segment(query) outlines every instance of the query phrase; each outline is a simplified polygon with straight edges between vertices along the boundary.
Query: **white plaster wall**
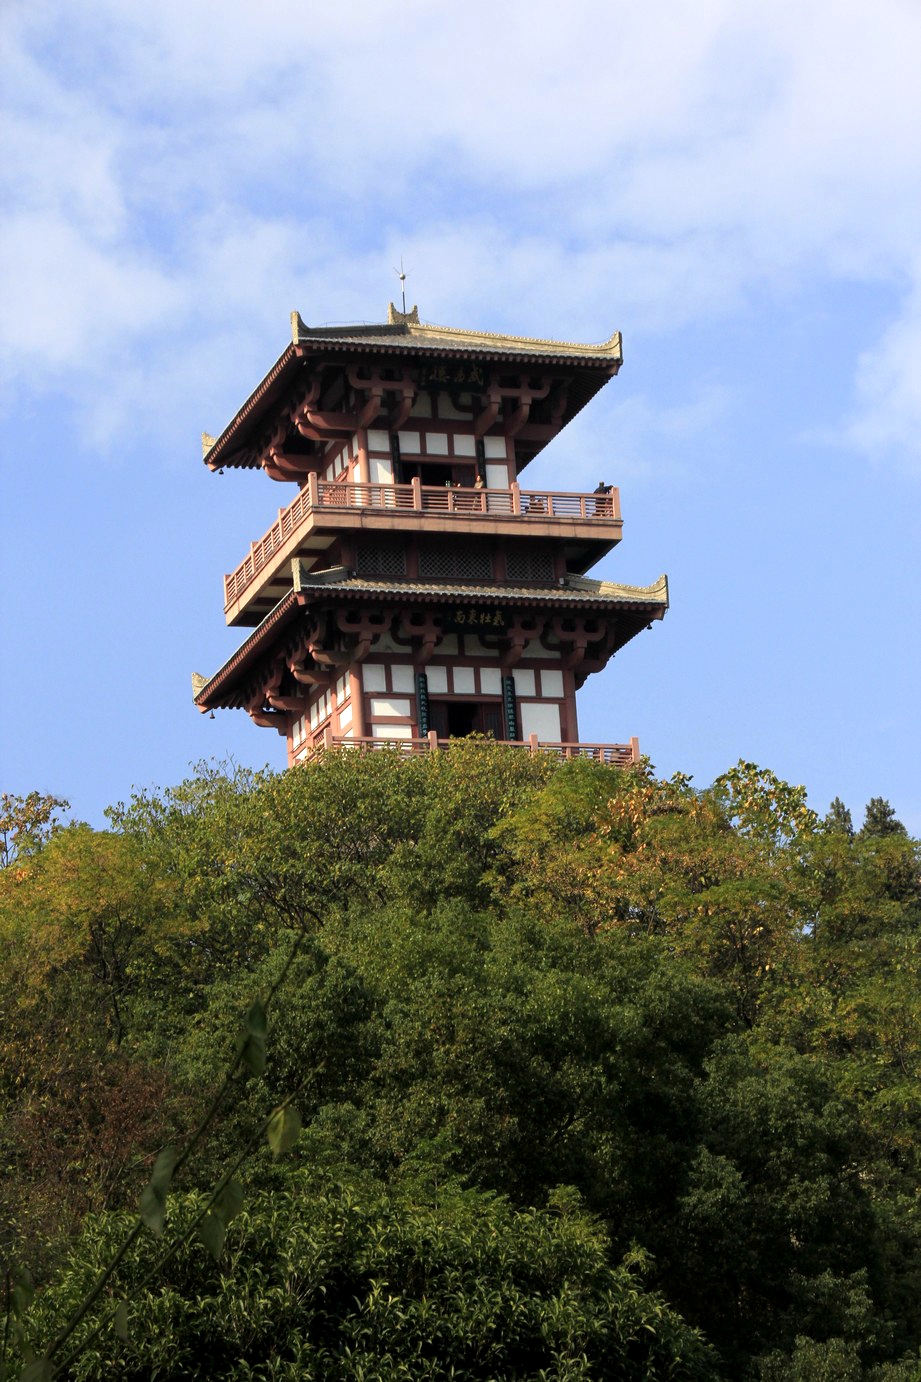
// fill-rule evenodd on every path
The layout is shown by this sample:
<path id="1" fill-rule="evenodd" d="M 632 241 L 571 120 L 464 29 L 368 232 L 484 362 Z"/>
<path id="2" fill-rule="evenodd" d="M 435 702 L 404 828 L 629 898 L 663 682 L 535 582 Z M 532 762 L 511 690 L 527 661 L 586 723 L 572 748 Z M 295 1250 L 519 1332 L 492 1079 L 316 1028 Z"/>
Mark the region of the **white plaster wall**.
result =
<path id="1" fill-rule="evenodd" d="M 364 663 L 361 670 L 363 688 L 365 692 L 371 692 L 386 691 L 386 669 L 382 664 Z"/>
<path id="2" fill-rule="evenodd" d="M 394 480 L 392 462 L 381 457 L 371 456 L 369 460 L 370 483 L 391 484 Z"/>
<path id="3" fill-rule="evenodd" d="M 484 657 L 494 659 L 500 657 L 500 652 L 498 648 L 491 648 L 484 645 L 477 637 L 468 634 L 464 636 L 464 646 L 465 654 L 469 656 Z"/>
<path id="4" fill-rule="evenodd" d="M 447 693 L 447 670 L 445 666 L 431 665 L 426 668 L 428 684 L 428 689 L 430 694 L 442 694 Z"/>
<path id="5" fill-rule="evenodd" d="M 521 735 L 526 741 L 531 734 L 536 734 L 540 740 L 547 742 L 561 742 L 561 730 L 560 709 L 556 704 L 537 701 L 522 701 L 520 705 Z"/>
<path id="6" fill-rule="evenodd" d="M 480 670 L 480 676 L 481 694 L 488 695 L 496 695 L 501 694 L 501 674 L 498 668 L 484 668 Z"/>
<path id="7" fill-rule="evenodd" d="M 548 698 L 564 698 L 564 683 L 562 671 L 554 670 L 542 670 L 540 673 L 541 695 Z"/>
<path id="8" fill-rule="evenodd" d="M 406 653 L 407 649 L 405 644 L 399 644 L 389 632 L 378 636 L 373 646 L 374 652 Z"/>
<path id="9" fill-rule="evenodd" d="M 439 418 L 458 420 L 462 420 L 470 417 L 469 411 L 465 413 L 455 407 L 449 395 L 443 392 L 438 394 L 438 412 Z"/>
<path id="10" fill-rule="evenodd" d="M 376 716 L 385 716 L 401 718 L 409 718 L 411 714 L 411 706 L 409 698 L 387 697 L 373 697 L 370 702 L 371 715 Z"/>

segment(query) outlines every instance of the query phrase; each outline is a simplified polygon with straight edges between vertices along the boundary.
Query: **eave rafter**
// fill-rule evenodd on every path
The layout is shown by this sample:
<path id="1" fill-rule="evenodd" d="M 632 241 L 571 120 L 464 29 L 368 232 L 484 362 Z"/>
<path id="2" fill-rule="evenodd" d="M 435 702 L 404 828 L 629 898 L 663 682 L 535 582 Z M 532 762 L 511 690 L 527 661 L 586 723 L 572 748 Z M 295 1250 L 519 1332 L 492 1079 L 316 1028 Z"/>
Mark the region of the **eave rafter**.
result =
<path id="1" fill-rule="evenodd" d="M 299 686 L 326 685 L 346 667 L 362 662 L 381 635 L 387 634 L 416 648 L 422 662 L 428 662 L 445 634 L 444 606 L 458 603 L 508 607 L 510 618 L 504 630 L 480 636 L 509 670 L 533 642 L 560 648 L 579 686 L 591 672 L 601 671 L 611 656 L 645 627 L 663 618 L 669 602 L 665 576 L 646 588 L 569 577 L 566 586 L 540 590 L 487 586 L 442 586 L 357 578 L 341 567 L 311 575 L 295 563 L 294 585 L 213 678 L 193 677 L 193 696 L 199 709 L 243 707 L 264 717 L 259 722 L 282 728 L 277 716 L 284 713 L 281 696 L 300 703 Z"/>
<path id="2" fill-rule="evenodd" d="M 305 360 L 303 375 L 277 406 L 269 421 L 261 428 L 250 444 L 231 456 L 224 456 L 225 463 L 263 469 L 272 479 L 302 482 L 311 471 L 319 469 L 323 453 L 317 448 L 307 453 L 292 450 L 292 437 L 311 443 L 318 448 L 335 439 L 349 437 L 361 429 L 374 425 L 392 432 L 398 430 L 409 417 L 419 389 L 418 378 L 407 368 L 391 372 L 388 378 L 379 364 L 348 364 L 341 375 L 351 392 L 346 407 L 321 406 L 330 368 L 329 363 L 315 363 Z M 205 452 L 208 464 L 214 469 L 217 463 L 208 456 L 215 443 L 209 437 Z"/>
<path id="3" fill-rule="evenodd" d="M 292 717 L 304 712 L 308 704 L 308 693 L 299 687 L 329 686 L 342 670 L 363 661 L 376 638 L 389 630 L 396 616 L 396 610 L 377 611 L 357 617 L 343 609 L 306 615 L 278 646 L 250 674 L 240 692 L 239 701 L 257 725 L 276 729 L 281 734 L 287 733 Z"/>
<path id="4" fill-rule="evenodd" d="M 496 397 L 486 395 L 490 387 L 517 374 L 523 386 L 514 408 L 503 398 L 499 423 L 538 449 L 577 412 L 620 367 L 623 359 L 620 332 L 595 345 L 461 330 L 420 323 L 418 314 L 398 312 L 391 304 L 387 323 L 339 327 L 307 327 L 296 311 L 291 314 L 291 340 L 274 365 L 218 437 L 203 435 L 203 457 L 209 468 L 261 466 L 270 444 L 261 430 L 267 418 L 278 420 L 279 400 L 289 388 L 303 386 L 305 369 L 311 379 L 325 369 L 352 376 L 355 406 L 341 411 L 331 402 L 313 398 L 301 422 L 302 436 L 316 443 L 373 421 L 394 432 L 407 421 L 417 389 L 430 387 L 444 372 L 448 389 L 463 376 L 480 390 L 479 414 L 492 413 Z M 310 469 L 297 447 L 291 457 L 276 447 L 265 468 L 277 478 L 295 478 Z M 554 391 L 549 420 L 544 414 L 535 423 L 531 406 L 537 397 L 528 378 L 537 374 L 552 379 Z M 481 418 L 479 436 L 485 431 L 485 418 Z M 559 388 L 564 376 L 569 376 L 566 388 Z"/>
<path id="5" fill-rule="evenodd" d="M 303 346 L 294 346 L 218 439 L 203 433 L 203 456 L 209 468 L 261 468 L 273 479 L 303 483 L 309 472 L 320 467 L 324 445 L 372 426 L 394 433 L 404 426 L 420 393 L 444 389 L 463 412 L 468 409 L 477 439 L 492 431 L 539 448 L 553 437 L 582 404 L 572 371 L 549 361 L 492 361 L 478 369 L 476 382 L 468 378 L 461 360 L 454 362 L 466 382 L 455 379 L 450 357 L 433 371 L 424 359 L 408 361 L 368 354 L 357 358 L 320 356 Z M 534 404 L 548 402 L 535 417 Z"/>

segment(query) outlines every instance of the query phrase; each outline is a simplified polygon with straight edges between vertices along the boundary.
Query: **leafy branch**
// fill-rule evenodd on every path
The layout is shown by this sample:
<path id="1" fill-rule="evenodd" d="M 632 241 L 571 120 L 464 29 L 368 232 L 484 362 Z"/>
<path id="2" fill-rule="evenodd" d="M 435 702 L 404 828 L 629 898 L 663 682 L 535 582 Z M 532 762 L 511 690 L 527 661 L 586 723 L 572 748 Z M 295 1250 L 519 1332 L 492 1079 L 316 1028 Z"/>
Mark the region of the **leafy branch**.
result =
<path id="1" fill-rule="evenodd" d="M 43 1353 L 37 1356 L 27 1340 L 23 1321 L 35 1295 L 31 1276 L 24 1268 L 12 1268 L 6 1272 L 3 1348 L 0 1354 L 0 1382 L 9 1376 L 9 1346 L 12 1341 L 26 1360 L 18 1382 L 50 1382 L 71 1365 L 110 1322 L 120 1337 L 127 1338 L 127 1305 L 122 1301 L 62 1358 L 62 1350 L 89 1315 L 145 1227 L 158 1239 L 164 1233 L 168 1198 L 177 1177 L 201 1145 L 232 1089 L 239 1086 L 241 1072 L 259 1078 L 265 1073 L 269 1009 L 301 951 L 309 933 L 305 918 L 301 915 L 297 935 L 284 964 L 264 999 L 255 998 L 247 1011 L 231 1063 L 209 1105 L 181 1152 L 173 1143 L 161 1149 L 139 1201 L 138 1216 L 95 1281 Z M 151 1266 L 140 1283 L 142 1288 L 155 1278 L 196 1231 L 216 1260 L 222 1251 L 227 1226 L 242 1207 L 242 1188 L 233 1177 L 265 1136 L 275 1156 L 281 1156 L 292 1147 L 300 1132 L 301 1119 L 293 1105 L 303 1083 L 267 1115 L 205 1201 L 168 1248 Z M 311 907 L 302 909 L 319 929 L 322 920 Z"/>

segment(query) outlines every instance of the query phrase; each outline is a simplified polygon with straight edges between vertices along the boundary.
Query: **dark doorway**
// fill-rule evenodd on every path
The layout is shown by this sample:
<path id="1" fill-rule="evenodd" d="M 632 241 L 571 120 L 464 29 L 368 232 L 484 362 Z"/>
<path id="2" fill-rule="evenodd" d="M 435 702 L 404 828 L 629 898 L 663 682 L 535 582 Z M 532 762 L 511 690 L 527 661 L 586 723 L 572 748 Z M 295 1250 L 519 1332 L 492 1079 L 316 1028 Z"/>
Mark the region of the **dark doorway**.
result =
<path id="1" fill-rule="evenodd" d="M 464 489 L 473 487 L 476 476 L 475 467 L 467 464 L 453 464 L 449 461 L 442 462 L 424 461 L 408 461 L 401 459 L 398 471 L 398 483 L 408 483 L 418 475 L 423 486 L 459 486 Z"/>
<path id="2" fill-rule="evenodd" d="M 502 707 L 501 702 L 442 701 L 430 700 L 429 705 L 429 727 L 436 732 L 439 738 L 466 737 L 472 734 L 483 734 L 499 739 L 504 739 Z"/>
<path id="3" fill-rule="evenodd" d="M 475 732 L 478 708 L 475 703 L 465 702 L 449 702 L 446 706 L 447 713 L 448 737 L 465 737 Z"/>

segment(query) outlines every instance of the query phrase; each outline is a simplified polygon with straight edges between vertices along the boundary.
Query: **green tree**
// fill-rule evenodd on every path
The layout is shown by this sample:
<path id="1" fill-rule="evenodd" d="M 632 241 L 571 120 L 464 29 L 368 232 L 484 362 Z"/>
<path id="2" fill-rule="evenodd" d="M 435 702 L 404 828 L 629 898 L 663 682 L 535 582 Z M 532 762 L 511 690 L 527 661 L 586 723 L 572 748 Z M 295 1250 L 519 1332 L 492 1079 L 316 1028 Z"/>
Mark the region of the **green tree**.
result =
<path id="1" fill-rule="evenodd" d="M 0 1193 L 0 1239 L 15 1258 L 26 1252 L 34 1270 L 43 1271 L 86 1212 L 123 1204 L 144 1179 L 144 1157 L 152 1153 L 171 1127 L 174 1112 L 167 1074 L 132 1049 L 133 1002 L 151 967 L 185 928 L 177 921 L 173 888 L 129 838 L 77 825 L 51 831 L 41 847 L 20 852 L 16 865 L 0 872 L 0 1155 L 4 1171 Z"/>
<path id="2" fill-rule="evenodd" d="M 839 796 L 832 799 L 824 824 L 826 829 L 840 832 L 853 837 L 854 831 L 851 813 Z"/>
<path id="3" fill-rule="evenodd" d="M 903 836 L 907 834 L 904 825 L 896 818 L 894 810 L 888 801 L 879 797 L 874 797 L 866 804 L 864 821 L 860 833 L 864 838 L 875 837 L 884 837 L 897 834 Z"/>
<path id="4" fill-rule="evenodd" d="M 69 810 L 69 803 L 61 798 L 34 791 L 23 797 L 14 794 L 0 793 L 0 869 L 4 869 L 35 854 L 60 826 L 58 812 Z"/>
<path id="5" fill-rule="evenodd" d="M 610 1263 L 604 1235 L 568 1194 L 559 1196 L 551 1209 L 515 1211 L 504 1200 L 448 1185 L 433 1199 L 408 1198 L 367 1182 L 340 1183 L 298 1173 L 270 1193 L 257 1194 L 228 1228 L 222 1262 L 216 1265 L 195 1244 L 185 1246 L 171 1267 L 168 1285 L 144 1286 L 141 1256 L 129 1257 L 122 1288 L 128 1292 L 124 1342 L 111 1330 L 99 1336 L 71 1367 L 75 1382 L 109 1378 L 265 1378 L 280 1382 L 373 1379 L 520 1379 L 553 1378 L 565 1382 L 716 1378 L 715 1359 L 698 1334 L 643 1285 L 644 1258 L 636 1253 L 621 1264 Z M 40 1301 L 34 1324 L 45 1332 L 77 1300 L 112 1253 L 123 1225 L 117 1217 L 103 1216 L 89 1222 L 69 1265 Z M 194 1209 L 195 1201 L 179 1196 L 174 1211 L 180 1216 Z"/>
<path id="6" fill-rule="evenodd" d="M 144 793 L 112 814 L 112 831 L 58 830 L 0 873 L 2 1166 L 25 1211 L 6 1206 L 14 1237 L 47 1218 L 57 1185 L 73 1220 L 101 1210 L 73 1257 L 76 1273 L 115 1231 L 111 1210 L 130 1203 L 158 1142 L 199 1118 L 237 1036 L 240 1010 L 287 973 L 288 995 L 275 1011 L 265 1074 L 234 1086 L 183 1181 L 190 1214 L 276 1104 L 295 1090 L 305 1126 L 290 1172 L 259 1153 L 247 1171 L 253 1234 L 231 1226 L 261 1256 L 274 1197 L 351 1193 L 362 1207 L 361 1229 L 414 1242 L 421 1215 L 480 1216 L 507 1246 L 562 1184 L 580 1196 L 606 1270 L 617 1272 L 635 1244 L 647 1256 L 640 1298 L 657 1297 L 664 1315 L 646 1317 L 651 1336 L 679 1316 L 719 1345 L 726 1379 L 850 1377 L 902 1382 L 921 1341 L 921 1159 L 921 854 L 902 829 L 848 831 L 838 811 L 821 823 L 807 807 L 804 791 L 745 761 L 701 791 L 682 776 L 658 782 L 648 765 L 631 773 L 474 742 L 406 761 L 398 752 L 332 756 L 282 776 L 204 770 L 174 790 Z M 249 1307 L 244 1259 L 226 1276 L 184 1249 L 176 1279 L 131 1277 L 141 1308 L 181 1340 L 198 1298 L 218 1300 L 229 1338 Z M 329 1315 L 357 1362 L 336 1361 L 345 1376 L 375 1375 L 354 1330 L 384 1347 L 384 1317 L 351 1305 Z M 427 1269 L 413 1247 L 411 1279 L 381 1298 L 403 1367 L 401 1318 L 414 1318 Z M 458 1268 L 447 1358 L 479 1310 L 474 1279 Z M 43 1260 L 48 1306 L 65 1299 L 53 1252 Z M 564 1355 L 514 1375 L 566 1375 L 578 1364 Z M 324 1326 L 316 1313 L 303 1317 L 305 1368 Z M 620 1376 L 587 1344 L 582 1375 Z M 257 1332 L 246 1367 L 269 1368 L 267 1333 Z"/>

